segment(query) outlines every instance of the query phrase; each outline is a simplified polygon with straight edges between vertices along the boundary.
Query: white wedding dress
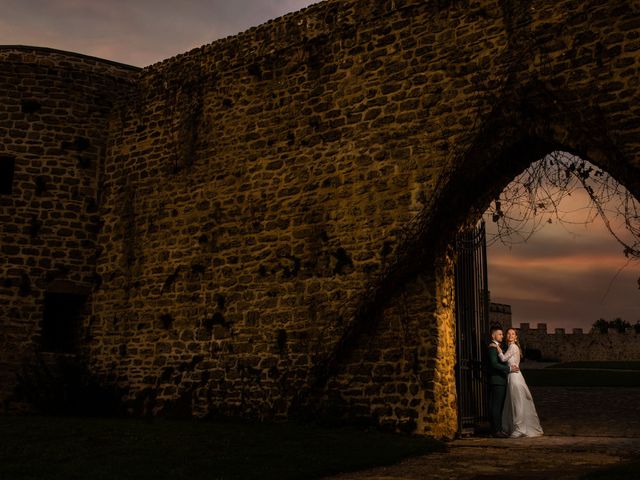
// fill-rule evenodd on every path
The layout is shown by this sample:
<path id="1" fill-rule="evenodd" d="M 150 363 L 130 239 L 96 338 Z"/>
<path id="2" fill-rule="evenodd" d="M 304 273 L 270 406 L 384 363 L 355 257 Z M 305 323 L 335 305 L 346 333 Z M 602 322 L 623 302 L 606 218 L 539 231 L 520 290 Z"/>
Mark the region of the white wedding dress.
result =
<path id="1" fill-rule="evenodd" d="M 534 437 L 543 435 L 539 420 L 531 394 L 523 376 L 520 372 L 512 372 L 508 374 L 508 382 L 505 401 L 502 418 L 502 425 L 504 430 L 512 437 Z M 510 365 L 519 365 L 521 356 L 519 347 L 513 342 L 508 348 L 505 353 L 499 353 L 499 357 L 501 361 L 506 362 Z"/>

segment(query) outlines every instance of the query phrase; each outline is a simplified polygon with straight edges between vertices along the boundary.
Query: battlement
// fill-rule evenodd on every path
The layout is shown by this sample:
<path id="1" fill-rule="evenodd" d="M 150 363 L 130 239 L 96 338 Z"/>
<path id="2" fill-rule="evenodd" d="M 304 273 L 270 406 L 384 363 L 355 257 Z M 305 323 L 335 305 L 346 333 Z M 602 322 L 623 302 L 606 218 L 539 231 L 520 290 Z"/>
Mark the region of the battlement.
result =
<path id="1" fill-rule="evenodd" d="M 548 332 L 547 323 L 538 323 L 536 328 L 530 328 L 530 323 L 520 323 L 518 330 L 519 339 L 528 358 L 553 361 L 584 361 L 599 360 L 603 361 L 640 359 L 640 334 L 636 332 L 634 328 L 628 328 L 623 334 L 611 328 L 607 333 L 593 332 L 586 332 L 581 328 L 573 328 L 570 333 L 563 328 L 556 328 L 554 332 Z"/>
<path id="2" fill-rule="evenodd" d="M 518 327 L 512 324 L 512 313 L 510 304 L 490 303 L 489 308 L 489 323 L 498 323 L 506 329 L 513 326 L 518 332 L 520 342 L 529 358 L 538 360 L 559 361 L 621 360 L 640 359 L 640 334 L 632 327 L 628 327 L 623 334 L 612 328 L 607 333 L 595 332 L 585 332 L 583 328 L 555 328 L 553 332 L 549 331 L 547 323 L 537 323 L 534 329 L 529 322 L 521 322 Z"/>
<path id="3" fill-rule="evenodd" d="M 558 335 L 558 336 L 571 335 L 639 335 L 633 327 L 627 327 L 624 333 L 614 329 L 609 329 L 606 333 L 598 332 L 584 332 L 584 329 L 580 328 L 575 328 L 571 329 L 571 332 L 567 332 L 565 328 L 555 328 L 553 332 L 549 332 L 546 323 L 538 323 L 536 328 L 531 328 L 530 323 L 526 322 L 527 323 L 520 323 L 520 327 L 514 327 L 521 333 L 526 333 L 528 335 L 545 335 L 549 336 Z"/>

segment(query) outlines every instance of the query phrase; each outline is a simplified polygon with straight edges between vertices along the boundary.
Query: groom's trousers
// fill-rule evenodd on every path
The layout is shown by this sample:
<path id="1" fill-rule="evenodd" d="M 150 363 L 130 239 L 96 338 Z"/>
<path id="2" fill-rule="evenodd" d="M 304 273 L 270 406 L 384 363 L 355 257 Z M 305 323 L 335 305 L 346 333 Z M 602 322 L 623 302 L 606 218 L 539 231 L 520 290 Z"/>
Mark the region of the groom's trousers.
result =
<path id="1" fill-rule="evenodd" d="M 491 384 L 489 390 L 489 409 L 491 428 L 493 434 L 503 431 L 502 422 L 502 412 L 506 395 L 506 385 L 495 384 Z"/>

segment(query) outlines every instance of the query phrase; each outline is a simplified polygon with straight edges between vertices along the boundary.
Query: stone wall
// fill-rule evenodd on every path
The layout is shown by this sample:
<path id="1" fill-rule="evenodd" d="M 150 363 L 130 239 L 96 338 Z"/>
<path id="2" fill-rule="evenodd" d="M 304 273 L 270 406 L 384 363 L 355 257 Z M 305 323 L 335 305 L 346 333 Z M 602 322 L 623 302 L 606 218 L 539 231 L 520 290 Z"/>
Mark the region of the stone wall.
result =
<path id="1" fill-rule="evenodd" d="M 131 413 L 219 415 L 280 419 L 303 411 L 356 418 L 410 432 L 449 437 L 456 431 L 454 284 L 450 244 L 458 227 L 474 222 L 507 183 L 533 161 L 558 148 L 578 154 L 619 177 L 634 194 L 640 193 L 639 54 L 638 5 L 624 1 L 526 1 L 522 2 L 390 0 L 381 1 L 331 0 L 143 69 L 134 87 L 119 97 L 110 119 L 99 215 L 97 274 L 101 281 L 92 295 L 86 354 L 92 370 L 104 382 L 121 386 Z"/>
<path id="2" fill-rule="evenodd" d="M 553 333 L 547 331 L 547 326 L 544 322 L 537 324 L 537 328 L 530 328 L 530 323 L 520 323 L 519 328 L 512 324 L 511 306 L 506 304 L 490 303 L 490 323 L 499 323 L 505 330 L 513 326 L 517 330 L 520 343 L 523 349 L 528 350 L 528 357 L 536 360 L 565 362 L 574 361 L 601 361 L 634 360 L 640 359 L 640 335 L 632 328 L 628 328 L 625 333 L 621 333 L 611 328 L 607 333 L 591 332 L 586 333 L 580 328 L 573 328 L 570 334 L 563 328 L 556 328 Z"/>
<path id="3" fill-rule="evenodd" d="M 93 58 L 43 48 L 21 47 L 0 47 L 0 161 L 5 175 L 9 175 L 13 164 L 13 176 L 8 189 L 0 195 L 0 399 L 14 410 L 21 407 L 14 397 L 16 376 L 31 359 L 31 354 L 42 349 L 41 333 L 45 292 L 90 293 L 95 284 L 96 235 L 100 224 L 98 214 L 99 186 L 105 151 L 109 115 L 113 100 L 134 79 L 137 69 Z"/>
<path id="4" fill-rule="evenodd" d="M 638 192 L 637 126 L 628 106 L 637 95 L 634 11 L 626 2 L 525 2 L 515 5 L 496 2 L 328 1 L 145 69 L 137 88 L 114 115 L 108 157 L 98 271 L 104 280 L 95 297 L 91 357 L 95 371 L 127 387 L 131 411 L 168 414 L 176 410 L 198 415 L 233 414 L 263 418 L 286 416 L 317 401 L 321 408 L 411 431 L 448 437 L 455 430 L 454 331 L 450 300 L 453 295 L 444 247 L 457 227 L 482 212 L 490 198 L 532 161 L 558 147 L 582 154 L 617 175 L 624 171 L 627 185 Z"/>
<path id="5" fill-rule="evenodd" d="M 523 349 L 534 349 L 540 351 L 542 361 L 558 361 L 562 362 L 577 361 L 607 361 L 640 360 L 640 335 L 631 327 L 624 334 L 612 329 L 606 333 L 594 332 L 584 333 L 582 329 L 576 328 L 570 333 L 565 333 L 565 329 L 557 328 L 554 333 L 547 332 L 546 324 L 540 322 L 535 329 L 531 328 L 528 323 L 521 323 L 518 332 L 520 341 Z"/>

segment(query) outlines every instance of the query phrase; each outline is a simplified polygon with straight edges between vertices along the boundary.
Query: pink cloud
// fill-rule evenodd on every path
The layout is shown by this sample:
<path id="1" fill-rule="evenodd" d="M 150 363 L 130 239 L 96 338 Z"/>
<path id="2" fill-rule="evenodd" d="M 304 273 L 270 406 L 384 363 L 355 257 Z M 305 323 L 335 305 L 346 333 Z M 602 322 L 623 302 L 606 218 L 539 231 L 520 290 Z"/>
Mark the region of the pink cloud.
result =
<path id="1" fill-rule="evenodd" d="M 623 267 L 626 262 L 624 256 L 620 254 L 610 255 L 600 255 L 578 254 L 570 256 L 554 257 L 524 258 L 520 258 L 503 254 L 498 254 L 490 258 L 490 264 L 495 267 L 510 268 L 517 269 L 557 271 L 562 270 L 566 272 L 570 271 L 576 273 L 596 270 L 616 270 Z"/>

